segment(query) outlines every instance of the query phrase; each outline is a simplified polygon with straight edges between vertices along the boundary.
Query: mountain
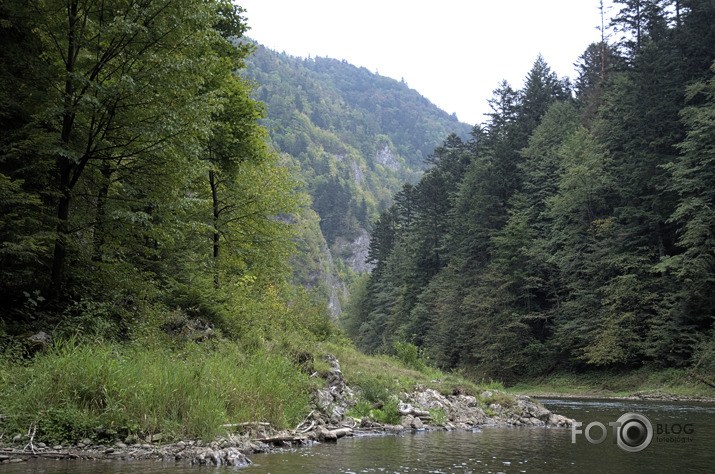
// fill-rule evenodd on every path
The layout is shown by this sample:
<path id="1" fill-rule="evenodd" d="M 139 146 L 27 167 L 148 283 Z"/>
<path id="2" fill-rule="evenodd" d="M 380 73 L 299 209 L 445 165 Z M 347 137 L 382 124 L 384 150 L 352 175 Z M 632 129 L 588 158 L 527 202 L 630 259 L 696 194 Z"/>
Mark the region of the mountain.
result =
<path id="1" fill-rule="evenodd" d="M 243 75 L 255 83 L 254 97 L 266 105 L 264 124 L 269 131 L 272 146 L 296 167 L 311 198 L 312 212 L 302 217 L 305 231 L 299 244 L 304 251 L 296 263 L 296 280 L 310 287 L 317 287 L 320 295 L 330 298 L 333 314 L 339 314 L 339 300 L 336 295 L 355 274 L 370 270 L 365 262 L 372 224 L 382 211 L 392 204 L 392 196 L 407 182 L 416 182 L 426 168 L 429 155 L 452 133 L 465 139 L 472 127 L 439 108 L 403 82 L 382 76 L 340 60 L 325 58 L 300 58 L 273 51 L 261 45 L 255 45 L 255 53 L 247 59 Z M 318 227 L 310 221 L 319 218 Z"/>

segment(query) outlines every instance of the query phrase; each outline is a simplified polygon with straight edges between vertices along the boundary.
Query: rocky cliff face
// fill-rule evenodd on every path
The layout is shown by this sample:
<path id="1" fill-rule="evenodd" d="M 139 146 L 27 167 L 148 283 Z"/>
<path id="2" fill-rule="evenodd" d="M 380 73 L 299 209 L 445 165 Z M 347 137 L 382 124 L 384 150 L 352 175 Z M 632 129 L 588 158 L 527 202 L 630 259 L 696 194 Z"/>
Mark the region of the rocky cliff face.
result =
<path id="1" fill-rule="evenodd" d="M 390 169 L 394 171 L 398 170 L 400 168 L 400 164 L 393 153 L 389 146 L 386 143 L 383 147 L 378 149 L 375 156 L 375 162 L 379 164 L 383 165 Z"/>
<path id="2" fill-rule="evenodd" d="M 359 234 L 353 240 L 341 239 L 337 242 L 337 253 L 345 264 L 358 274 L 369 272 L 373 269 L 374 265 L 367 263 L 368 252 L 370 241 L 370 236 L 365 229 L 360 229 Z"/>

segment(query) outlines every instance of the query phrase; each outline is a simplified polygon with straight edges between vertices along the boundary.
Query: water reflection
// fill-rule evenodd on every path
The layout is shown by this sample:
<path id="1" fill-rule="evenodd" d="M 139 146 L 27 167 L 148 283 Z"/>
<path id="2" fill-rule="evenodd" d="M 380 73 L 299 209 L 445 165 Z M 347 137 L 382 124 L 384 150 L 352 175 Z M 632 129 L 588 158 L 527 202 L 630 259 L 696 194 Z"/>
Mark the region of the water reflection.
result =
<path id="1" fill-rule="evenodd" d="M 628 453 L 617 447 L 610 436 L 602 444 L 592 445 L 581 436 L 573 445 L 571 428 L 483 427 L 473 432 L 421 432 L 387 436 L 364 436 L 342 439 L 336 444 L 316 444 L 311 447 L 277 454 L 251 456 L 255 464 L 245 468 L 222 467 L 218 468 L 181 466 L 156 462 L 81 463 L 54 461 L 1 466 L 0 470 L 9 474 L 30 473 L 98 473 L 129 474 L 235 472 L 242 474 L 347 473 L 411 473 L 416 472 L 439 473 L 503 473 L 616 472 L 648 473 L 657 472 L 712 472 L 715 462 L 715 406 L 677 403 L 571 399 L 542 399 L 542 403 L 552 410 L 587 424 L 595 420 L 607 424 L 628 411 L 647 415 L 654 426 L 691 423 L 693 427 L 692 441 L 687 443 L 652 442 L 648 448 L 638 453 Z"/>
<path id="2" fill-rule="evenodd" d="M 582 422 L 584 426 L 593 421 L 599 421 L 606 425 L 627 412 L 643 413 L 650 418 L 656 430 L 658 424 L 693 424 L 694 432 L 689 443 L 658 442 L 656 437 L 649 447 L 638 453 L 627 453 L 616 446 L 610 432 L 606 441 L 597 445 L 590 444 L 582 437 L 573 445 L 571 429 L 519 428 L 485 427 L 475 432 L 460 431 L 407 434 L 400 436 L 372 438 L 357 437 L 343 440 L 336 446 L 317 445 L 302 453 L 292 453 L 275 456 L 254 456 L 255 465 L 244 470 L 249 473 L 332 472 L 423 472 L 444 473 L 459 472 L 626 472 L 641 473 L 664 472 L 712 472 L 715 461 L 715 406 L 662 402 L 568 399 L 545 399 L 540 401 L 554 411 Z"/>

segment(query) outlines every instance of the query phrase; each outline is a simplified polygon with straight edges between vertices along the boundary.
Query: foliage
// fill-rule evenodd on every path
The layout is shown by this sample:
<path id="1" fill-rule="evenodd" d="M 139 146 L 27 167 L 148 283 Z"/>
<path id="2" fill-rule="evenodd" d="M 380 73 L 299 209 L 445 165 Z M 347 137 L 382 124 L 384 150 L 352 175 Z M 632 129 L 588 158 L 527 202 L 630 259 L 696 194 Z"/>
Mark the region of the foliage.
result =
<path id="1" fill-rule="evenodd" d="M 495 378 L 511 384 L 523 377 L 543 376 L 557 371 L 632 370 L 651 365 L 666 368 L 697 367 L 708 372 L 712 366 L 713 290 L 712 166 L 712 75 L 705 69 L 713 64 L 715 54 L 700 47 L 713 38 L 713 26 L 702 21 L 713 16 L 712 2 L 690 2 L 673 10 L 667 2 L 623 2 L 611 25 L 626 34 L 620 44 L 592 44 L 582 56 L 574 101 L 568 80 L 556 77 L 541 56 L 536 59 L 520 91 L 503 82 L 495 89 L 488 122 L 473 130 L 469 141 L 461 143 L 450 137 L 434 152 L 430 167 L 418 183 L 406 185 L 375 223 L 369 256 L 376 270 L 357 286 L 343 321 L 347 333 L 363 351 L 390 353 L 398 341 L 410 340 L 441 369 L 457 369 L 475 379 Z"/>
<path id="2" fill-rule="evenodd" d="M 390 425 L 395 425 L 399 424 L 401 420 L 401 416 L 398 409 L 399 401 L 394 397 L 390 397 L 383 405 L 381 408 L 373 410 L 371 413 L 373 418 L 380 423 Z"/>
<path id="3" fill-rule="evenodd" d="M 2 4 L 10 23 L 1 30 L 9 42 L 3 54 L 2 94 L 3 152 L 0 158 L 0 239 L 0 294 L 8 309 L 2 313 L 3 328 L 12 335 L 42 330 L 59 339 L 75 336 L 87 340 L 126 341 L 164 323 L 164 316 L 175 310 L 213 325 L 226 337 L 265 340 L 293 330 L 306 337 L 323 337 L 331 331 L 315 314 L 325 306 L 301 293 L 288 282 L 301 210 L 308 204 L 308 196 L 301 192 L 294 165 L 269 149 L 267 132 L 259 123 L 264 108 L 251 97 L 253 85 L 236 74 L 253 48 L 238 40 L 246 29 L 240 8 L 224 0 L 171 2 L 163 0 L 143 0 L 135 5 L 120 1 L 94 2 L 40 2 L 29 6 Z M 38 54 L 20 55 L 28 47 Z"/>
<path id="4" fill-rule="evenodd" d="M 253 85 L 239 74 L 253 47 L 239 40 L 246 30 L 241 8 L 226 0 L 54 1 L 1 4 L 3 49 L 0 59 L 0 125 L 0 292 L 1 410 L 3 430 L 24 431 L 36 425 L 40 439 L 69 441 L 162 433 L 172 436 L 214 437 L 222 423 L 265 420 L 278 427 L 290 427 L 305 416 L 309 383 L 293 361 L 304 347 L 338 335 L 320 298 L 291 283 L 290 257 L 294 254 L 301 213 L 308 203 L 291 160 L 270 150 L 268 132 L 258 123 L 265 110 L 252 96 Z M 33 344 L 27 337 L 42 330 L 54 343 Z"/>
<path id="5" fill-rule="evenodd" d="M 430 424 L 438 426 L 443 426 L 447 420 L 447 415 L 444 409 L 439 408 L 435 408 L 429 411 L 430 415 Z"/>
<path id="6" fill-rule="evenodd" d="M 425 369 L 429 362 L 429 358 L 425 356 L 424 351 L 413 343 L 402 341 L 395 341 L 394 346 L 397 359 L 407 366 L 419 371 Z"/>

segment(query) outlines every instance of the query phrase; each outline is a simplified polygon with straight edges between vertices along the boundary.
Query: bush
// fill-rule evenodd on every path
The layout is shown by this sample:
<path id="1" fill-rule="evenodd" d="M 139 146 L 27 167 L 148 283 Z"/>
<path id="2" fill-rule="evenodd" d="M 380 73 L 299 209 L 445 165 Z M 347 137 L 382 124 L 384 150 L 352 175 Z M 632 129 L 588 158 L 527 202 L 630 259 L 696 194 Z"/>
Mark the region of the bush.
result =
<path id="1" fill-rule="evenodd" d="M 430 423 L 439 426 L 443 425 L 447 421 L 447 417 L 446 413 L 444 409 L 438 408 L 434 408 L 436 409 L 429 410 L 431 420 Z"/>
<path id="2" fill-rule="evenodd" d="M 376 409 L 372 411 L 372 415 L 375 420 L 376 421 L 383 424 L 396 425 L 401 422 L 401 416 L 398 407 L 398 400 L 391 396 L 383 405 L 381 409 Z"/>
<path id="3" fill-rule="evenodd" d="M 429 362 L 429 358 L 424 353 L 422 349 L 414 344 L 409 342 L 399 341 L 395 341 L 394 346 L 397 359 L 407 366 L 419 371 L 425 370 L 428 366 Z"/>
<path id="4" fill-rule="evenodd" d="M 352 417 L 357 418 L 362 418 L 371 415 L 372 408 L 372 404 L 366 400 L 362 399 L 357 401 L 355 405 L 351 407 L 347 414 Z"/>
<path id="5" fill-rule="evenodd" d="M 351 383 L 359 388 L 361 397 L 369 402 L 374 403 L 385 400 L 392 386 L 390 379 L 387 376 L 379 374 L 371 374 L 359 373 Z"/>

